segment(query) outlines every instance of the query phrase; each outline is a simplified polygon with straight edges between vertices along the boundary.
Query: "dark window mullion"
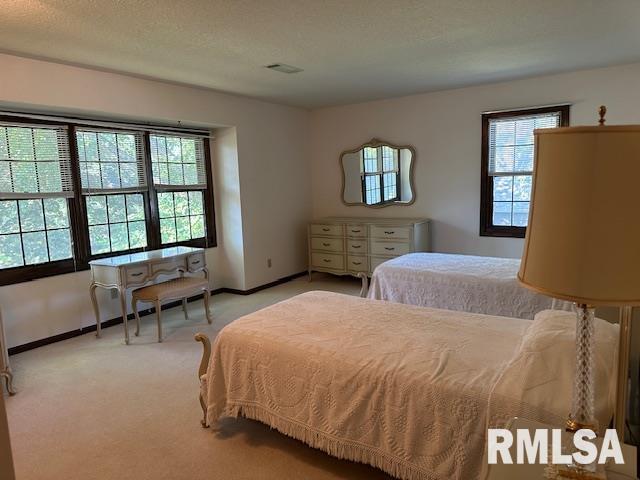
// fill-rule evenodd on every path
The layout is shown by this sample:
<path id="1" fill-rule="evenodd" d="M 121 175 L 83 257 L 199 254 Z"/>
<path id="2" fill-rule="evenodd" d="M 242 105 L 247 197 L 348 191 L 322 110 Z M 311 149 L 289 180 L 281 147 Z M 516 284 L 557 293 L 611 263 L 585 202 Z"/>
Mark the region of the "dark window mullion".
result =
<path id="1" fill-rule="evenodd" d="M 150 134 L 146 132 L 142 135 L 143 149 L 143 164 L 147 181 L 146 202 L 144 202 L 145 216 L 145 222 L 147 234 L 147 242 L 148 248 L 153 249 L 161 248 L 161 239 L 160 224 L 157 192 L 154 182 L 151 161 L 151 153 Z M 160 162 L 158 162 L 158 173 L 160 176 Z M 156 141 L 156 159 L 158 146 Z M 143 199 L 146 197 L 143 194 Z"/>

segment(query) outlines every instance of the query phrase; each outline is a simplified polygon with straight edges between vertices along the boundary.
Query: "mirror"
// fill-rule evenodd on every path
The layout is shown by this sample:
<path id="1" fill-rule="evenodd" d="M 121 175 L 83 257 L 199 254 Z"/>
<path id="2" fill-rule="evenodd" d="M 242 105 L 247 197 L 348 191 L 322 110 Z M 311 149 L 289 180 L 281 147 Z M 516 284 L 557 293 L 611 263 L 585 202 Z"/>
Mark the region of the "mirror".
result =
<path id="1" fill-rule="evenodd" d="M 413 147 L 396 145 L 373 138 L 371 141 L 355 149 L 343 152 L 340 157 L 343 183 L 342 192 L 342 200 L 347 205 L 363 205 L 373 207 L 382 207 L 392 205 L 409 205 L 415 201 L 415 192 L 413 184 L 413 167 L 416 155 Z"/>

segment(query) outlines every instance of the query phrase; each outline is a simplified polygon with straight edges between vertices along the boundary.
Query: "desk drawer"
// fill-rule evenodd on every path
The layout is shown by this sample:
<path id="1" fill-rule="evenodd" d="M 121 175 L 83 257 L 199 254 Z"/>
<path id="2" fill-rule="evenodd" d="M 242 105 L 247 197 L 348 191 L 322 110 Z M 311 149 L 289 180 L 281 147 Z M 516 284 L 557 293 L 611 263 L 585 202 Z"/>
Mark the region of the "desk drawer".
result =
<path id="1" fill-rule="evenodd" d="M 187 267 L 189 272 L 193 272 L 198 271 L 205 267 L 206 267 L 206 263 L 204 251 L 187 256 Z"/>
<path id="2" fill-rule="evenodd" d="M 320 268 L 338 270 L 344 270 L 344 256 L 340 255 L 327 253 L 313 252 L 312 255 L 312 267 L 316 267 Z"/>
<path id="3" fill-rule="evenodd" d="M 124 279 L 127 285 L 137 284 L 141 284 L 145 282 L 149 276 L 148 265 L 144 264 L 145 265 L 135 265 L 126 267 L 124 273 Z"/>
<path id="4" fill-rule="evenodd" d="M 391 242 L 373 241 L 371 247 L 371 251 L 372 255 L 377 255 L 398 256 L 410 253 L 410 245 L 406 242 Z"/>
<path id="5" fill-rule="evenodd" d="M 318 224 L 312 224 L 310 227 L 310 233 L 313 235 L 339 236 L 343 235 L 343 225 Z"/>
<path id="6" fill-rule="evenodd" d="M 311 242 L 311 246 L 312 250 L 320 250 L 336 252 L 343 252 L 343 238 L 332 238 L 312 237 Z"/>
<path id="7" fill-rule="evenodd" d="M 366 240 L 347 239 L 347 252 L 355 254 L 362 254 L 362 255 L 367 253 L 367 244 Z"/>
<path id="8" fill-rule="evenodd" d="M 360 272 L 368 272 L 368 257 L 364 256 L 357 256 L 347 255 L 347 270 L 351 271 Z"/>
<path id="9" fill-rule="evenodd" d="M 411 228 L 407 227 L 380 226 L 379 226 L 371 226 L 371 238 L 381 238 L 398 239 L 409 240 L 411 235 Z"/>

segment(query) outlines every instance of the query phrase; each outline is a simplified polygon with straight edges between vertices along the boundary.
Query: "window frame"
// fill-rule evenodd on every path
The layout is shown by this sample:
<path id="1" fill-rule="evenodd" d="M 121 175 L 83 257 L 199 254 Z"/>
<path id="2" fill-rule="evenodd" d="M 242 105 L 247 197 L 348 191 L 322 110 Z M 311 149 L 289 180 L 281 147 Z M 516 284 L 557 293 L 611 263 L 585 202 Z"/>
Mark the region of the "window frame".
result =
<path id="1" fill-rule="evenodd" d="M 553 113 L 560 113 L 560 127 L 569 126 L 570 114 L 570 104 L 565 104 L 540 107 L 518 109 L 484 113 L 482 115 L 481 160 L 480 224 L 479 235 L 484 237 L 525 238 L 527 227 L 515 226 L 505 226 L 493 225 L 493 176 L 489 174 L 489 130 L 490 120 L 504 118 Z"/>
<path id="2" fill-rule="evenodd" d="M 87 197 L 82 191 L 79 157 L 76 138 L 76 130 L 84 128 L 96 128 L 95 124 L 51 119 L 43 120 L 17 115 L 0 115 L 0 121 L 18 124 L 67 125 L 68 143 L 70 153 L 73 196 L 66 199 L 69 217 L 73 257 L 69 259 L 59 260 L 33 265 L 29 265 L 0 269 L 0 286 L 9 285 L 46 277 L 87 270 L 91 260 L 128 254 L 180 245 L 205 248 L 212 248 L 217 246 L 213 184 L 210 138 L 203 138 L 203 149 L 207 184 L 206 189 L 195 189 L 203 192 L 205 231 L 205 237 L 169 244 L 161 244 L 159 215 L 156 191 L 151 170 L 150 133 L 160 128 L 149 124 L 149 129 L 143 131 L 144 168 L 147 178 L 147 187 L 141 191 L 144 203 L 147 247 L 97 254 L 91 254 L 88 219 L 85 201 Z M 125 123 L 117 122 L 111 127 L 107 121 L 99 121 L 105 125 L 99 127 L 109 131 L 131 131 Z M 175 135 L 193 135 L 193 133 L 172 128 L 171 133 Z M 186 190 L 177 186 L 176 191 Z M 111 195 L 102 191 L 101 195 Z"/>
<path id="3" fill-rule="evenodd" d="M 400 187 L 400 149 L 389 145 L 379 145 L 375 146 L 366 146 L 361 149 L 361 157 L 360 159 L 362 167 L 361 181 L 362 201 L 365 205 L 374 206 L 381 206 L 398 201 L 401 196 Z M 366 181 L 367 177 L 378 177 L 378 184 L 380 191 L 380 202 L 371 204 L 367 203 L 367 194 Z M 374 172 L 366 172 L 365 166 L 365 159 L 364 154 L 365 148 L 374 148 L 376 151 L 376 162 L 382 166 L 381 170 Z M 397 152 L 397 164 L 398 168 L 393 170 L 384 170 L 384 158 L 381 150 L 385 146 Z M 395 174 L 396 180 L 395 188 L 396 196 L 389 199 L 384 199 L 385 184 L 384 179 L 385 174 Z"/>

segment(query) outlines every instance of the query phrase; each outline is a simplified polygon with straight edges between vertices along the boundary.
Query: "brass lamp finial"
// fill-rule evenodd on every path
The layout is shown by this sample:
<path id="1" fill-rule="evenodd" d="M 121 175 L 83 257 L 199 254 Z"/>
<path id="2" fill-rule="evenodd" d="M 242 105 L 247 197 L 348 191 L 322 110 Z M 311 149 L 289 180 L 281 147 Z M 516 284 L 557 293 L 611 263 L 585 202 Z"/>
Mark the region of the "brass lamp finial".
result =
<path id="1" fill-rule="evenodd" d="M 603 105 L 599 107 L 599 124 L 600 126 L 604 126 L 606 119 L 605 121 L 605 117 L 607 110 L 606 106 Z"/>

